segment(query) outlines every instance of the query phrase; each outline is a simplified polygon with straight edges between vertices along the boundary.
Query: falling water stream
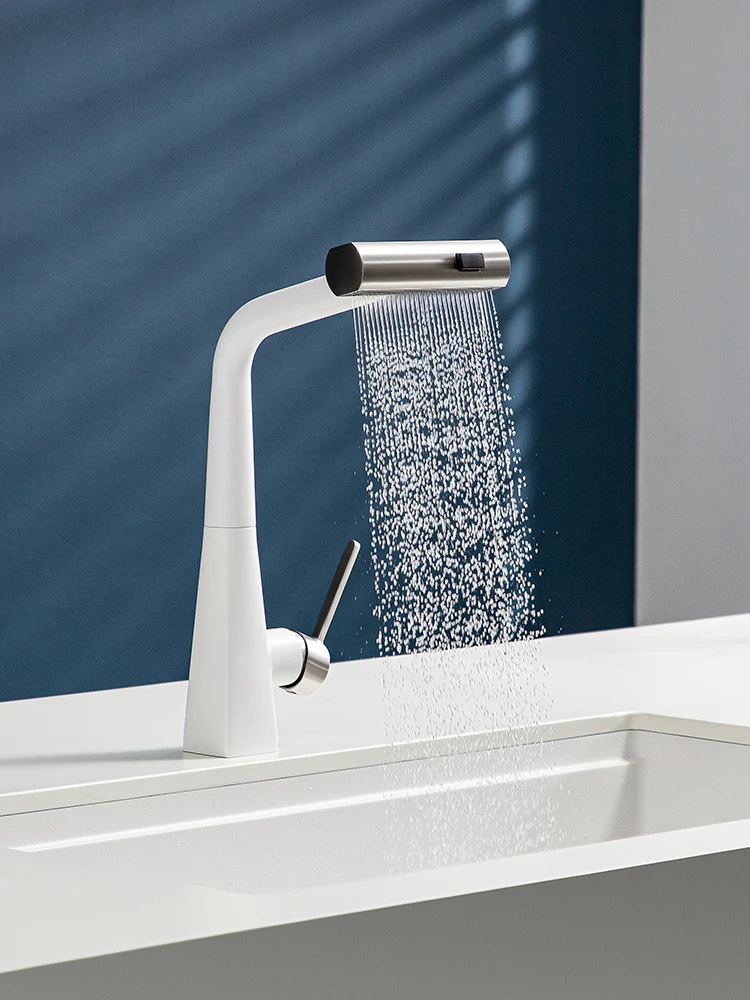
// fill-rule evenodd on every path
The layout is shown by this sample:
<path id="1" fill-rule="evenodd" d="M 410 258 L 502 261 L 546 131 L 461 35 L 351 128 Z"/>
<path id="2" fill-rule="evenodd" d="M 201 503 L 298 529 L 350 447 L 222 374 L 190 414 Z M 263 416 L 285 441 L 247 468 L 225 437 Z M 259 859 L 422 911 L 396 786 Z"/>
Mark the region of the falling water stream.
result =
<path id="1" fill-rule="evenodd" d="M 393 745 L 423 739 L 428 746 L 443 737 L 504 730 L 508 770 L 519 775 L 545 768 L 545 749 L 536 732 L 548 709 L 543 666 L 534 639 L 543 633 L 535 592 L 534 546 L 524 494 L 525 480 L 515 438 L 513 414 L 496 312 L 491 292 L 416 292 L 369 299 L 353 311 L 364 424 L 365 459 L 380 653 L 393 658 L 383 676 L 388 738 Z M 395 867 L 416 850 L 429 865 L 462 860 L 469 807 L 472 825 L 484 827 L 482 837 L 493 855 L 537 848 L 548 842 L 552 818 L 533 781 L 506 782 L 501 795 L 465 797 L 443 796 L 425 804 L 417 843 L 411 843 L 401 820 L 388 831 Z M 443 780 L 448 784 L 464 783 L 470 766 L 476 768 L 476 755 L 456 754 Z M 473 647 L 459 665 L 450 650 Z"/>

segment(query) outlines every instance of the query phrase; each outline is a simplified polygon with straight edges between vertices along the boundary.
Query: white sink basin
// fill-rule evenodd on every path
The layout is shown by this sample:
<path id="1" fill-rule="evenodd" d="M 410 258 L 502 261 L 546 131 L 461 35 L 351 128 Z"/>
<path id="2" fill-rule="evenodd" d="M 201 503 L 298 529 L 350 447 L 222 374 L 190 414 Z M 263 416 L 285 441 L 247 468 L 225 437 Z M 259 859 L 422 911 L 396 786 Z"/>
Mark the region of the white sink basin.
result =
<path id="1" fill-rule="evenodd" d="M 266 757 L 225 760 L 181 753 L 185 682 L 0 704 L 0 996 L 38 1000 L 162 997 L 285 1000 L 303 991 L 310 1000 L 452 1000 L 504 996 L 566 1000 L 684 1000 L 688 997 L 735 1000 L 748 994 L 750 900 L 750 615 L 731 618 L 540 640 L 549 704 L 512 682 L 495 692 L 476 686 L 475 651 L 457 651 L 438 678 L 415 659 L 416 682 L 401 683 L 404 663 L 384 660 L 338 665 L 317 697 L 304 701 L 279 693 L 280 752 Z M 506 741 L 524 742 L 514 727 L 543 720 L 547 746 L 502 750 Z"/>
<path id="2" fill-rule="evenodd" d="M 5 817 L 0 823 L 0 845 L 27 852 L 54 852 L 85 864 L 238 893 L 268 893 L 506 857 L 521 854 L 750 818 L 750 745 L 640 731 L 627 731 L 558 740 L 547 744 L 484 751 L 336 771 Z"/>

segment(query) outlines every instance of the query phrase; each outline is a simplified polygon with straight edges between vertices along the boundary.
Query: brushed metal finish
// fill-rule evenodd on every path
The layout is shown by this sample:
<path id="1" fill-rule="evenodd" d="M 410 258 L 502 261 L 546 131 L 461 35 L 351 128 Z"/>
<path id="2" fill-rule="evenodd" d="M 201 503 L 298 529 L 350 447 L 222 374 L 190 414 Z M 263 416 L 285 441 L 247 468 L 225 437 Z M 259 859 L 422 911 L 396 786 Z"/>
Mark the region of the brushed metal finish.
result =
<path id="1" fill-rule="evenodd" d="M 301 669 L 293 682 L 279 685 L 289 693 L 306 695 L 314 693 L 327 677 L 330 664 L 330 655 L 324 640 L 336 611 L 361 547 L 357 540 L 350 540 L 344 550 L 324 600 L 311 636 L 296 632 L 304 644 L 304 652 Z"/>
<path id="2" fill-rule="evenodd" d="M 360 543 L 355 540 L 350 540 L 343 553 L 325 598 L 315 625 L 312 632 L 312 637 L 324 641 L 361 548 Z"/>
<path id="3" fill-rule="evenodd" d="M 500 240 L 468 240 L 461 241 L 363 242 L 345 244 L 331 249 L 326 257 L 326 280 L 336 296 L 375 292 L 435 291 L 497 289 L 506 286 L 510 275 L 510 255 Z M 461 270 L 456 254 L 482 254 L 485 264 L 481 270 Z"/>
<path id="4" fill-rule="evenodd" d="M 324 643 L 319 639 L 298 633 L 304 641 L 306 648 L 303 668 L 298 678 L 292 684 L 282 685 L 283 689 L 292 694 L 301 695 L 308 695 L 316 692 L 327 677 L 330 665 L 330 654 Z"/>

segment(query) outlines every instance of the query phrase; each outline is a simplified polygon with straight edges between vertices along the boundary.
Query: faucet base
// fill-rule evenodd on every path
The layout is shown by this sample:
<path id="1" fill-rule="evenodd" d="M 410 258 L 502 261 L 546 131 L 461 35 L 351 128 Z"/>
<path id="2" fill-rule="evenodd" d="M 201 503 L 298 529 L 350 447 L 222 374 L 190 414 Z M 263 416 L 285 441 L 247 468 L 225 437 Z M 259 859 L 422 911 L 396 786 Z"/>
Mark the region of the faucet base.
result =
<path id="1" fill-rule="evenodd" d="M 221 757 L 231 757 L 273 753 L 278 750 L 271 662 L 268 646 L 255 527 L 226 528 L 205 526 L 204 531 L 195 619 L 183 748 L 188 752 Z"/>

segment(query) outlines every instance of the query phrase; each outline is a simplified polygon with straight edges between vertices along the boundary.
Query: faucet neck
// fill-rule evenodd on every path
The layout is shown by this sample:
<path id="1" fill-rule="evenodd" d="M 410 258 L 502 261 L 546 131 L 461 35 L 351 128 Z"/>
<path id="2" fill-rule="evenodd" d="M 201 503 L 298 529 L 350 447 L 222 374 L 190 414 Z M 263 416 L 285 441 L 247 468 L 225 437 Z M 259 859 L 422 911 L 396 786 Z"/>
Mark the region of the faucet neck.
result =
<path id="1" fill-rule="evenodd" d="M 353 309 L 358 305 L 357 299 L 338 297 L 331 292 L 324 276 L 260 296 L 244 305 L 231 317 L 220 336 L 214 356 L 210 406 L 205 507 L 205 525 L 213 527 L 252 527 L 256 525 L 252 412 L 251 401 L 251 367 L 257 348 L 264 339 L 272 334 Z"/>

